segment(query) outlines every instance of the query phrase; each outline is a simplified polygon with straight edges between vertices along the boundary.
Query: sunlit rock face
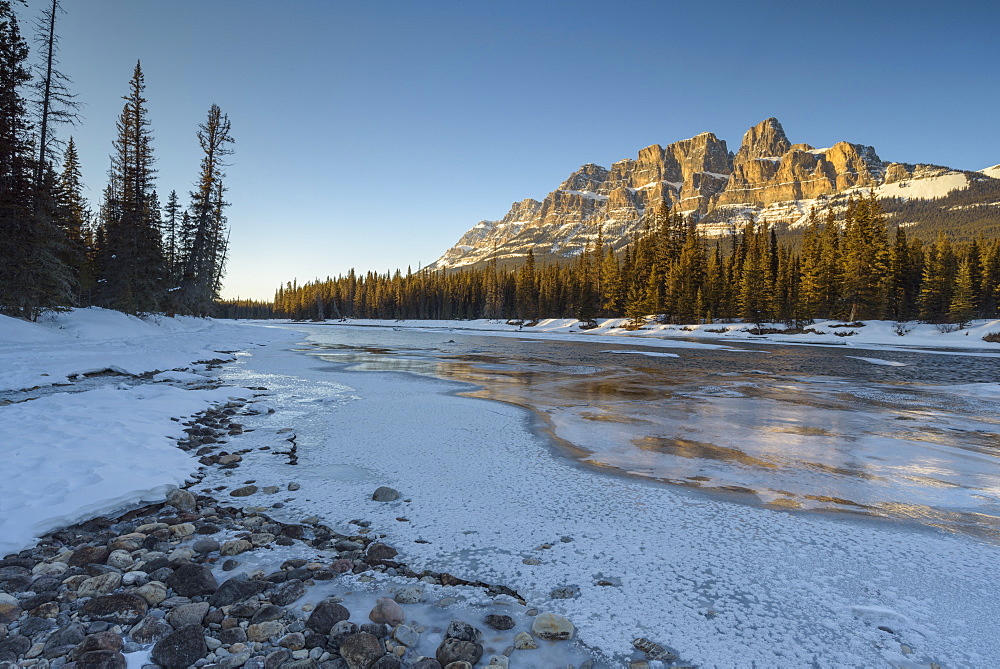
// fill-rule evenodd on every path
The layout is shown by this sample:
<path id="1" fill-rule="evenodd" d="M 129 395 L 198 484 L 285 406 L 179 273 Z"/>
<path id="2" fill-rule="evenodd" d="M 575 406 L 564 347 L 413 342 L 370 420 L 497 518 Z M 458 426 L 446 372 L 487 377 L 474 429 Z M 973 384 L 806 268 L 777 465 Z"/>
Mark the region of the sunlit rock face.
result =
<path id="1" fill-rule="evenodd" d="M 987 171 L 976 174 L 935 166 L 883 162 L 873 147 L 844 141 L 822 149 L 789 140 L 777 118 L 768 118 L 746 131 L 736 154 L 729 152 L 725 141 L 708 132 L 664 146 L 654 144 L 641 149 L 636 157 L 619 160 L 608 169 L 595 164 L 583 165 L 541 201 L 528 199 L 515 203 L 500 221 L 481 221 L 430 266 L 440 270 L 472 265 L 495 258 L 499 261 L 522 261 L 530 248 L 536 256 L 575 257 L 602 235 L 604 243 L 618 249 L 632 241 L 642 230 L 644 216 L 662 202 L 695 220 L 707 236 L 723 235 L 749 221 L 802 225 L 813 208 L 820 214 L 845 207 L 848 196 L 875 190 L 882 197 L 936 198 L 968 185 L 970 179 L 991 178 Z"/>

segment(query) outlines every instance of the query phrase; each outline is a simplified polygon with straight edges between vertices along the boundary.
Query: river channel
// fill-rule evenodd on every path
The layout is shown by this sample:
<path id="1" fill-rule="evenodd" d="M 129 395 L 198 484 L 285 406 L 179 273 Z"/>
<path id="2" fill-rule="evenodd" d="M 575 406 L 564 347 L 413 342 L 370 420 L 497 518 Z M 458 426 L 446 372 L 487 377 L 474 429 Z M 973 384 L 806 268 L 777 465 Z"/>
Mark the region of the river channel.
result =
<path id="1" fill-rule="evenodd" d="M 493 336 L 454 330 L 331 325 L 313 327 L 306 352 L 353 371 L 404 372 L 475 384 L 466 394 L 531 408 L 559 451 L 587 466 L 624 476 L 639 477 L 748 503 L 799 512 L 828 511 L 892 518 L 1000 542 L 1000 392 L 994 382 L 1000 378 L 1000 356 L 953 351 L 864 350 L 853 347 L 675 342 L 669 347 L 647 346 L 605 337 Z"/>

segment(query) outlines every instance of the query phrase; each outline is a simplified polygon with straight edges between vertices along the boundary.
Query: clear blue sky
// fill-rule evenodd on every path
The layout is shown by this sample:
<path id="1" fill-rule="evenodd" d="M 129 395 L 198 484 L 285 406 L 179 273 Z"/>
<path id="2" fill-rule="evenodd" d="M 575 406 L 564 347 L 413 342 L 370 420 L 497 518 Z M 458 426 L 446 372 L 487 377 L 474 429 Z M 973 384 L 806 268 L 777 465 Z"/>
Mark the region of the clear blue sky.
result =
<path id="1" fill-rule="evenodd" d="M 1000 163 L 1000 2 L 986 1 L 696 2 L 621 0 L 614 2 L 479 1 L 189 0 L 62 0 L 68 13 L 60 17 L 63 68 L 85 106 L 83 124 L 59 132 L 76 136 L 94 206 L 103 187 L 117 118 L 135 60 L 142 59 L 163 199 L 172 188 L 186 195 L 197 175 L 196 127 L 214 102 L 230 115 L 237 144 L 229 176 L 231 257 L 224 295 L 269 299 L 280 282 L 372 269 L 383 270 L 430 263 L 478 220 L 502 217 L 515 199 L 544 196 L 579 165 L 591 161 L 607 166 L 649 144 L 667 143 L 712 130 L 736 149 L 745 129 L 770 115 L 780 118 L 791 141 L 824 146 L 843 140 L 874 145 L 884 159 L 978 169 Z M 37 13 L 42 0 L 30 0 L 26 14 Z"/>

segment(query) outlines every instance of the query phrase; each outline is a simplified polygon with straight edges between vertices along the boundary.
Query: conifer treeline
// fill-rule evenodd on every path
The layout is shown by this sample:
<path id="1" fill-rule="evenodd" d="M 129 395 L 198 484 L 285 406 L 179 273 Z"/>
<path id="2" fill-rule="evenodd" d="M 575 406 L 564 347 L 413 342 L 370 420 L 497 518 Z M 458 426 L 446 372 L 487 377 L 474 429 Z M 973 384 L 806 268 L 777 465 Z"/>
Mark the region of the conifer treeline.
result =
<path id="1" fill-rule="evenodd" d="M 908 239 L 904 228 L 888 231 L 879 201 L 873 195 L 851 200 L 842 215 L 811 216 L 799 250 L 779 241 L 774 229 L 765 224 L 752 224 L 724 239 L 706 241 L 692 223 L 662 204 L 644 221 L 644 235 L 616 255 L 600 236 L 570 264 L 538 264 L 531 253 L 518 269 L 500 269 L 495 259 L 485 267 L 452 271 L 355 274 L 278 288 L 272 314 L 300 319 L 349 318 L 409 319 L 517 318 L 526 320 L 573 317 L 585 322 L 598 317 L 627 317 L 638 325 L 647 314 L 658 314 L 662 322 L 683 324 L 715 321 L 780 322 L 799 327 L 813 319 L 862 320 L 866 319 L 919 320 L 936 323 L 964 323 L 975 317 L 997 317 L 1000 298 L 1000 239 L 954 245 L 943 235 L 931 244 Z M 224 304 L 229 317 L 261 317 L 267 305 L 261 303 Z"/>
<path id="2" fill-rule="evenodd" d="M 10 0 L 0 0 L 0 313 L 35 320 L 44 310 L 96 305 L 136 314 L 158 311 L 204 315 L 210 314 L 221 287 L 228 241 L 223 167 L 232 142 L 228 117 L 214 104 L 196 133 L 203 155 L 199 177 L 186 208 L 173 190 L 162 213 L 155 185 L 153 138 L 144 94 L 145 84 L 141 66 L 136 64 L 118 121 L 107 184 L 96 215 L 84 197 L 79 156 L 72 138 L 64 146 L 55 139 L 54 122 L 74 119 L 72 96 L 66 88 L 67 79 L 56 69 L 56 17 L 61 10 L 59 0 L 49 0 L 39 26 L 40 59 L 33 67 L 29 65 L 29 50 Z"/>

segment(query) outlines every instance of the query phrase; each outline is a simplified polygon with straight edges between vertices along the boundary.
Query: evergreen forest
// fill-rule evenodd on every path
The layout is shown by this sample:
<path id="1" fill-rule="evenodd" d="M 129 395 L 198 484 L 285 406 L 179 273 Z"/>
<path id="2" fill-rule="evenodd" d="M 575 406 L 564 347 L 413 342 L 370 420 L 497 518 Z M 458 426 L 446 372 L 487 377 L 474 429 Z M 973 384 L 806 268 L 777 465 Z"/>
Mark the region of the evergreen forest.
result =
<path id="1" fill-rule="evenodd" d="M 11 0 L 0 0 L 0 313 L 35 320 L 43 311 L 95 305 L 134 314 L 157 312 L 208 315 L 214 310 L 224 272 L 228 242 L 224 171 L 233 141 L 229 118 L 215 104 L 193 134 L 203 155 L 186 201 L 172 189 L 162 205 L 156 186 L 154 139 L 140 62 L 123 89 L 123 104 L 102 197 L 95 210 L 85 197 L 80 158 L 72 136 L 60 139 L 59 127 L 79 125 L 78 105 L 69 80 L 58 68 L 58 18 L 63 11 L 60 0 L 48 0 L 35 26 L 35 53 L 30 49 Z"/>
<path id="2" fill-rule="evenodd" d="M 354 318 L 391 319 L 519 319 L 527 323 L 542 318 L 575 318 L 587 324 L 601 317 L 628 318 L 636 328 L 654 314 L 663 323 L 687 324 L 742 321 L 757 324 L 779 322 L 798 329 L 817 319 L 921 321 L 961 326 L 976 318 L 997 318 L 1000 299 L 1000 239 L 954 243 L 942 232 L 931 242 L 908 238 L 906 227 L 889 227 L 879 199 L 872 195 L 850 199 L 841 214 L 812 215 L 793 246 L 768 225 L 751 223 L 726 238 L 705 240 L 693 222 L 670 211 L 665 202 L 645 217 L 642 236 L 616 254 L 600 234 L 572 263 L 537 263 L 530 252 L 519 268 L 500 267 L 496 257 L 484 267 L 458 270 L 355 274 L 298 284 L 293 281 L 277 289 L 273 305 L 248 300 L 220 304 L 223 316 L 259 318 L 272 316 L 299 319 Z"/>

